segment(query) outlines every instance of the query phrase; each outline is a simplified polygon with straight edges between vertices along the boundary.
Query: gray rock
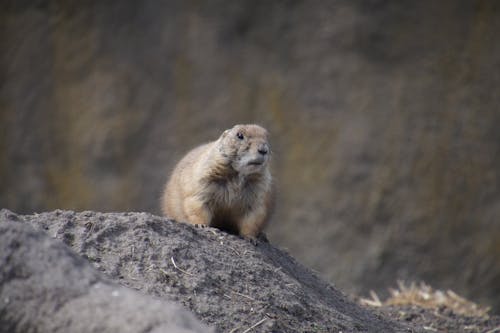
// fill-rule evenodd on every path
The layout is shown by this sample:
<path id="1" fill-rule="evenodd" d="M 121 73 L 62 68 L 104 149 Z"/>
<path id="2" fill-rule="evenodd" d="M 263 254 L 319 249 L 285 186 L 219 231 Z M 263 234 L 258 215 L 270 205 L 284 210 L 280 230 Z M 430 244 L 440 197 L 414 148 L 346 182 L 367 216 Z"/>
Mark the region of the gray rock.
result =
<path id="1" fill-rule="evenodd" d="M 252 327 L 261 332 L 406 332 L 404 328 L 381 317 L 359 306 L 333 287 L 324 282 L 285 253 L 260 239 L 256 247 L 242 238 L 211 228 L 200 228 L 175 222 L 146 213 L 108 213 L 60 211 L 21 216 L 3 209 L 0 215 L 2 244 L 2 298 L 15 299 L 15 307 L 3 305 L 1 320 L 22 325 L 23 312 L 34 316 L 26 325 L 36 322 L 46 328 L 54 329 L 64 324 L 69 326 L 78 318 L 93 319 L 88 325 L 96 330 L 106 324 L 110 327 L 120 327 L 128 314 L 127 322 L 142 317 L 142 313 L 148 313 L 143 325 L 150 320 L 154 323 L 158 322 L 160 299 L 145 305 L 146 296 L 135 301 L 137 294 L 130 289 L 167 301 L 174 301 L 189 309 L 206 324 L 216 327 L 224 332 L 243 332 Z M 64 242 L 83 258 L 72 253 L 64 246 L 21 224 L 9 220 L 22 221 Z M 105 281 L 89 267 L 83 257 L 108 278 L 129 288 L 115 286 Z M 191 316 L 183 316 L 172 324 L 184 323 L 189 328 Z M 172 313 L 169 306 L 165 312 L 167 323 Z M 121 299 L 131 301 L 128 307 L 121 302 L 113 302 Z M 101 313 L 100 307 L 108 308 L 108 313 Z M 58 290 L 69 290 L 59 295 Z M 84 312 L 70 312 L 76 309 Z"/>

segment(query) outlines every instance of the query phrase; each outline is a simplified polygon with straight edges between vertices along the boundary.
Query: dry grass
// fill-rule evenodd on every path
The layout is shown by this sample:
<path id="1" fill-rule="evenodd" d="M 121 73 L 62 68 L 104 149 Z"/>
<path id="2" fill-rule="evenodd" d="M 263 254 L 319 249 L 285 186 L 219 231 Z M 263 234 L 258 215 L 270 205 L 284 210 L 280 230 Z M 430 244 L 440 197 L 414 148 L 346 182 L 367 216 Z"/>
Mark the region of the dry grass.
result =
<path id="1" fill-rule="evenodd" d="M 436 309 L 444 306 L 459 315 L 487 318 L 490 308 L 481 306 L 466 299 L 449 290 L 445 292 L 440 290 L 434 290 L 428 285 L 422 282 L 418 285 L 413 282 L 407 286 L 402 281 L 398 281 L 398 289 L 389 289 L 390 295 L 383 303 L 374 291 L 370 292 L 371 299 L 361 298 L 360 304 L 377 307 L 384 306 L 391 306 L 414 305 L 425 308 Z"/>

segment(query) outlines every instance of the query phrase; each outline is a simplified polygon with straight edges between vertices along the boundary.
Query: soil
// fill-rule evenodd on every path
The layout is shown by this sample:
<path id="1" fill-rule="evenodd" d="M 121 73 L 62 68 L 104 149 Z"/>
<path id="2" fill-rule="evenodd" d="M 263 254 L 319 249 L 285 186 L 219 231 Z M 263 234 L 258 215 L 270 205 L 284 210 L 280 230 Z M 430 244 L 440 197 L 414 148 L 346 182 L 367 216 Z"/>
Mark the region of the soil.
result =
<path id="1" fill-rule="evenodd" d="M 416 306 L 384 306 L 376 310 L 382 315 L 396 321 L 406 324 L 415 329 L 420 329 L 426 332 L 451 332 L 478 333 L 496 333 L 500 332 L 500 316 L 494 316 L 481 317 L 458 315 L 446 307 L 442 307 L 434 309 L 429 309 Z"/>
<path id="2" fill-rule="evenodd" d="M 259 240 L 256 246 L 245 240 L 213 228 L 201 228 L 179 223 L 146 213 L 110 213 L 58 211 L 32 215 L 18 215 L 3 209 L 0 215 L 2 226 L 18 222 L 31 225 L 40 234 L 47 234 L 65 243 L 68 252 L 77 253 L 93 266 L 96 274 L 129 290 L 136 290 L 140 296 L 181 305 L 195 315 L 201 322 L 221 332 L 412 332 L 442 331 L 447 332 L 485 332 L 499 325 L 499 318 L 482 319 L 458 317 L 439 309 L 435 311 L 409 307 L 391 307 L 375 308 L 362 306 L 300 264 L 285 252 L 276 248 L 263 239 Z M 43 275 L 50 276 L 52 267 L 47 264 Z M 8 264 L 24 268 L 25 263 L 12 261 Z M 9 307 L 0 310 L 0 320 L 8 313 Z M 86 265 L 72 265 L 72 270 L 78 270 Z M 59 246 L 63 246 L 58 240 L 50 240 Z M 34 275 L 31 285 L 38 285 Z M 49 318 L 54 314 L 49 311 L 44 315 Z M 72 255 L 59 250 L 61 256 Z M 67 278 L 78 280 L 74 274 Z M 8 266 L 4 265 L 3 270 L 8 271 Z M 0 294 L 7 288 L 0 288 Z"/>
<path id="3" fill-rule="evenodd" d="M 16 215 L 5 211 L 0 211 L 0 333 L 135 333 L 139 332 L 150 333 L 207 333 L 213 331 L 194 317 L 189 311 L 170 301 L 155 299 L 109 280 L 91 266 L 89 262 L 77 254 L 61 242 L 48 237 L 46 233 L 35 230 L 26 223 L 17 223 L 23 220 Z"/>

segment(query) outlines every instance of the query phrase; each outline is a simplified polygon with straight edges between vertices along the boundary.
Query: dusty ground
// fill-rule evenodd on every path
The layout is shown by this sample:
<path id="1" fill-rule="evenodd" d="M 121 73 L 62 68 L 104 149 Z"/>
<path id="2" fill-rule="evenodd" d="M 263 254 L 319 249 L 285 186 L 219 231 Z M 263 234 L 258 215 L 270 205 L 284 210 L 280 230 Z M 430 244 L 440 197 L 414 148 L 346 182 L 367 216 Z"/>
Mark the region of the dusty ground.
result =
<path id="1" fill-rule="evenodd" d="M 170 301 L 153 298 L 109 280 L 95 269 L 92 265 L 61 242 L 50 237 L 42 231 L 36 230 L 21 220 L 17 215 L 1 210 L 0 215 L 0 333 L 138 333 L 208 333 L 213 331 L 194 317 L 189 311 Z"/>
<path id="2" fill-rule="evenodd" d="M 320 279 L 312 272 L 298 263 L 286 253 L 261 240 L 256 246 L 238 237 L 210 228 L 199 229 L 192 226 L 173 222 L 147 213 L 108 213 L 60 211 L 31 215 L 19 215 L 3 210 L 0 216 L 2 224 L 21 222 L 62 241 L 87 261 L 106 278 L 125 287 L 137 290 L 145 296 L 179 304 L 188 309 L 204 323 L 222 332 L 413 332 L 441 331 L 446 332 L 486 332 L 500 325 L 498 317 L 487 319 L 459 317 L 442 308 L 435 311 L 409 307 L 371 307 L 361 306 L 338 290 Z M 1 318 L 8 311 L 8 305 L 0 313 Z M 16 263 L 20 267 L 25 263 Z M 50 312 L 44 316 L 50 318 Z"/>
<path id="3" fill-rule="evenodd" d="M 409 325 L 415 329 L 420 329 L 426 332 L 437 332 L 490 333 L 496 333 L 500 332 L 500 316 L 481 317 L 458 315 L 453 312 L 444 306 L 436 309 L 428 309 L 417 306 L 383 306 L 377 310 L 382 315 L 396 321 Z"/>
<path id="4" fill-rule="evenodd" d="M 377 294 L 372 292 L 369 298 L 359 298 L 360 303 L 376 309 L 383 315 L 416 328 L 420 328 L 428 332 L 450 332 L 489 333 L 500 332 L 500 316 L 490 315 L 490 309 L 465 299 L 451 290 L 440 290 L 434 289 L 429 285 L 422 282 L 418 283 L 405 283 L 399 280 L 397 288 L 389 288 L 389 295 L 385 300 L 381 300 Z"/>

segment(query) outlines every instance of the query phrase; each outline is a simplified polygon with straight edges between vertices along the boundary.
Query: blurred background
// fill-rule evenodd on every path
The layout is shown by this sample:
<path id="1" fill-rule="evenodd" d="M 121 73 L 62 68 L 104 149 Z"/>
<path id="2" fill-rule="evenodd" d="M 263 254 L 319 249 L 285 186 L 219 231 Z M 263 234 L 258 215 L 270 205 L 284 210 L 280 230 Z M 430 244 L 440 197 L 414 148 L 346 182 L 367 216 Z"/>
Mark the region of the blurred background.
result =
<path id="1" fill-rule="evenodd" d="M 500 313 L 500 1 L 423 1 L 379 0 L 285 1 L 235 0 L 192 1 L 1 1 L 0 12 L 0 205 L 22 214 L 60 209 L 111 211 L 146 211 L 159 214 L 159 199 L 169 172 L 186 151 L 204 141 L 216 139 L 223 130 L 237 123 L 260 123 L 272 133 L 273 169 L 279 191 L 277 211 L 268 230 L 268 238 L 346 292 L 364 295 L 371 289 L 382 293 L 401 279 L 408 281 L 424 280 L 436 288 L 451 289 Z"/>

